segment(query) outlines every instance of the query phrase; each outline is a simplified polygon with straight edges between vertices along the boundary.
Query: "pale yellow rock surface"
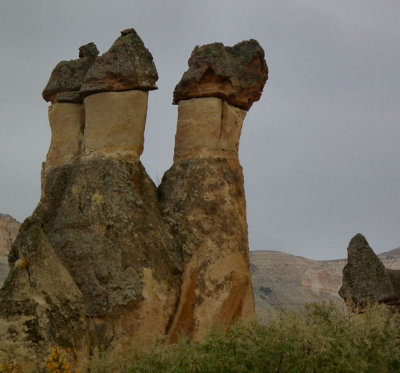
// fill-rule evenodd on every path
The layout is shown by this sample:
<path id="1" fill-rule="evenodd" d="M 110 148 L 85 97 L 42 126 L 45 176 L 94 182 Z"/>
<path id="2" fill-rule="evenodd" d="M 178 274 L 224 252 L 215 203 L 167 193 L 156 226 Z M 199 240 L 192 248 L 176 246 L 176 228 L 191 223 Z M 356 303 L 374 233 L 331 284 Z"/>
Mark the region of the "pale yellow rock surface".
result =
<path id="1" fill-rule="evenodd" d="M 133 337 L 136 343 L 151 345 L 155 343 L 165 335 L 171 316 L 175 311 L 177 296 L 177 289 L 159 279 L 155 278 L 152 268 L 143 268 L 143 273 L 142 280 L 143 286 L 142 295 L 143 299 L 135 312 L 127 312 L 119 317 L 118 321 L 114 324 L 114 328 L 119 331 L 118 342 L 113 347 L 117 349 L 131 344 Z"/>
<path id="2" fill-rule="evenodd" d="M 48 115 L 51 129 L 51 142 L 49 150 L 47 154 L 45 166 L 45 172 L 55 167 L 72 163 L 80 154 L 80 149 L 85 117 L 84 110 L 84 106 L 81 104 L 67 103 L 57 103 L 49 107 Z"/>
<path id="3" fill-rule="evenodd" d="M 177 245 L 182 249 L 184 260 L 184 269 L 179 302 L 169 333 L 169 340 L 173 343 L 184 335 L 195 341 L 201 340 L 210 329 L 214 327 L 224 330 L 234 322 L 251 320 L 255 317 L 254 302 L 249 264 L 248 239 L 243 175 L 238 156 L 239 141 L 242 125 L 246 112 L 228 104 L 223 99 L 208 97 L 179 101 L 178 119 L 173 166 L 165 174 L 159 189 L 160 203 L 164 218 L 171 227 L 171 232 Z"/>
<path id="4" fill-rule="evenodd" d="M 14 241 L 20 227 L 20 223 L 9 215 L 1 214 L 0 212 L 0 261 L 6 261 L 8 256 L 9 250 L 10 252 L 12 242 Z M 1 285 L 1 281 L 2 277 L 0 273 L 0 287 Z"/>
<path id="5" fill-rule="evenodd" d="M 86 115 L 85 129 L 83 139 L 84 157 L 99 156 L 121 158 L 132 160 L 138 160 L 143 151 L 145 120 L 146 122 L 148 91 L 132 90 L 134 91 L 114 92 L 105 92 L 91 95 L 85 98 L 84 102 Z"/>
<path id="6" fill-rule="evenodd" d="M 189 330 L 194 341 L 200 341 L 214 328 L 224 330 L 228 326 L 239 319 L 243 322 L 252 320 L 254 315 L 254 302 L 248 263 L 239 252 L 232 252 L 218 253 L 218 250 L 212 250 L 208 255 L 203 251 L 209 251 L 200 249 L 192 258 L 186 267 L 179 307 L 170 331 L 170 341 L 175 342 Z"/>
<path id="7" fill-rule="evenodd" d="M 187 159 L 199 159 L 216 158 L 237 159 L 238 155 L 239 140 L 242 126 L 246 111 L 233 106 L 219 98 L 213 97 L 207 97 L 205 98 L 197 98 L 181 101 L 178 106 L 178 119 L 177 130 L 175 138 L 175 144 L 174 161 L 179 161 Z"/>

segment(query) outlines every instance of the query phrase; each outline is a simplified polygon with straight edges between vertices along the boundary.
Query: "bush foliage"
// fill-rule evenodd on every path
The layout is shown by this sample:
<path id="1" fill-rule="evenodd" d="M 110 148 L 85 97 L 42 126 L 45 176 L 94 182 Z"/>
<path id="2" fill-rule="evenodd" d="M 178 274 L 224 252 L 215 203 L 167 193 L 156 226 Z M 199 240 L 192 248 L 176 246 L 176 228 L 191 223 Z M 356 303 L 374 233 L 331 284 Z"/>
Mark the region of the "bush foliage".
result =
<path id="1" fill-rule="evenodd" d="M 98 373 L 150 373 L 154 372 L 175 373 L 224 373 L 269 372 L 292 373 L 369 372 L 373 373 L 400 372 L 400 319 L 384 307 L 369 307 L 362 315 L 350 314 L 342 308 L 331 303 L 327 304 L 312 304 L 304 306 L 299 312 L 282 312 L 265 325 L 255 323 L 249 326 L 235 325 L 226 333 L 212 332 L 202 344 L 191 344 L 183 341 L 175 345 L 164 345 L 160 343 L 148 348 L 133 345 L 124 351 L 116 352 L 111 356 L 101 356 L 94 359 L 92 363 L 91 372 Z"/>

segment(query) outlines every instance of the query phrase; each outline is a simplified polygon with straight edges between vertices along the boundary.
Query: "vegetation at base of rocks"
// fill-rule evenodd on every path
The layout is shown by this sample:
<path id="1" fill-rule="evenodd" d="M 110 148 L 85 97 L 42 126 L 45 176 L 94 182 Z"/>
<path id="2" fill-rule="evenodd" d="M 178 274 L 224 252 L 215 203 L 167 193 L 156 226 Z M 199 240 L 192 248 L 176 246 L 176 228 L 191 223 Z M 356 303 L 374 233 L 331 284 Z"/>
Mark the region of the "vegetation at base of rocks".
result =
<path id="1" fill-rule="evenodd" d="M 16 364 L 13 360 L 10 360 L 5 363 L 0 363 L 0 373 L 22 373 L 21 369 Z"/>
<path id="2" fill-rule="evenodd" d="M 71 351 L 65 351 L 57 347 L 50 347 L 50 354 L 46 362 L 45 361 L 46 372 L 51 373 L 79 373 L 78 369 L 73 370 L 70 357 L 68 356 Z M 23 373 L 23 371 L 18 364 L 12 358 L 10 360 L 4 363 L 0 363 L 0 373 Z"/>
<path id="3" fill-rule="evenodd" d="M 67 356 L 70 351 L 64 351 L 57 347 L 51 347 L 51 352 L 49 357 L 45 364 L 46 367 L 49 373 L 78 373 L 78 370 L 72 370 L 72 368 L 69 357 Z"/>
<path id="4" fill-rule="evenodd" d="M 352 314 L 332 303 L 306 305 L 299 312 L 283 311 L 266 325 L 255 323 L 250 326 L 235 325 L 225 334 L 214 332 L 210 334 L 204 343 L 191 345 L 184 341 L 174 345 L 165 345 L 159 343 L 150 348 L 133 345 L 123 351 L 115 352 L 111 355 L 98 357 L 92 360 L 91 373 L 129 373 L 138 372 L 142 373 L 161 372 L 188 373 L 217 372 L 221 373 L 270 372 L 290 373 L 295 372 L 314 373 L 323 372 L 370 373 L 400 372 L 400 318 L 383 306 L 368 307 L 363 314 Z"/>

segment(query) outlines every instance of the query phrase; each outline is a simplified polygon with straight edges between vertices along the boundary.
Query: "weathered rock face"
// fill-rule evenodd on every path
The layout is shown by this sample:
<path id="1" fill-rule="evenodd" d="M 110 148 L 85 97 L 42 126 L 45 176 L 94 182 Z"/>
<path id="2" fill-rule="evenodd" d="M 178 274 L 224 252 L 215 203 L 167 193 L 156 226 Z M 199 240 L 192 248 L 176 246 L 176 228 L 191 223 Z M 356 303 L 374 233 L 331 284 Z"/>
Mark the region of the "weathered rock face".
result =
<path id="1" fill-rule="evenodd" d="M 174 165 L 166 173 L 159 188 L 160 204 L 164 219 L 168 223 L 176 245 L 183 255 L 184 269 L 178 306 L 169 334 L 170 341 L 175 341 L 182 335 L 188 335 L 194 340 L 199 339 L 213 326 L 225 328 L 236 320 L 248 320 L 254 318 L 254 303 L 250 273 L 245 199 L 242 170 L 238 158 L 239 139 L 245 112 L 241 107 L 248 109 L 255 98 L 259 98 L 267 77 L 267 72 L 263 51 L 255 41 L 241 43 L 232 48 L 226 48 L 221 44 L 213 44 L 195 49 L 189 61 L 189 69 L 175 89 L 174 102 L 179 104 L 174 161 Z M 255 66 L 261 67 L 254 75 L 246 75 Z M 207 80 L 199 77 L 206 72 Z M 208 87 L 218 87 L 214 91 Z"/>
<path id="2" fill-rule="evenodd" d="M 245 110 L 249 110 L 254 101 L 259 101 L 264 86 L 268 77 L 268 70 L 264 56 L 264 51 L 257 41 L 252 39 L 252 40 L 241 42 L 232 47 L 226 47 L 221 43 L 214 43 L 195 48 L 189 60 L 189 70 L 185 72 L 181 80 L 175 88 L 173 103 L 177 105 L 180 101 L 193 98 L 206 97 L 218 97 L 223 99 L 233 106 L 236 106 Z"/>
<path id="3" fill-rule="evenodd" d="M 45 234 L 35 222 L 28 219 L 22 225 L 9 259 L 11 270 L 0 292 L 0 361 L 16 360 L 23 371 L 30 372 L 39 371 L 38 362 L 45 362 L 49 354 L 49 344 L 73 349 L 74 357 L 83 362 L 88 353 L 89 343 L 88 324 L 81 292 L 57 256 Z"/>
<path id="4" fill-rule="evenodd" d="M 178 250 L 182 251 L 184 262 L 184 271 L 178 308 L 170 332 L 171 341 L 176 341 L 179 336 L 187 335 L 194 339 L 201 338 L 208 329 L 214 326 L 224 327 L 239 319 L 251 319 L 254 315 L 254 304 L 249 267 L 247 227 L 242 173 L 238 163 L 234 164 L 225 159 L 195 159 L 175 162 L 172 168 L 165 174 L 159 189 L 162 213 L 169 225 Z"/>
<path id="5" fill-rule="evenodd" d="M 86 118 L 85 131 L 83 141 L 83 152 L 85 157 L 90 157 L 102 155 L 133 160 L 138 160 L 143 151 L 144 134 L 147 111 L 148 91 L 132 90 L 134 91 L 114 92 L 107 92 L 90 95 L 84 99 L 85 106 Z"/>
<path id="6" fill-rule="evenodd" d="M 49 150 L 47 154 L 45 165 L 45 172 L 48 172 L 52 168 L 67 164 L 71 164 L 79 158 L 81 151 L 81 145 L 85 122 L 85 110 L 83 104 L 69 103 L 56 103 L 49 107 L 48 116 L 51 129 L 51 142 Z"/>
<path id="7" fill-rule="evenodd" d="M 361 310 L 370 302 L 384 303 L 390 305 L 399 307 L 400 303 L 400 271 L 385 268 L 382 262 L 370 247 L 364 236 L 357 234 L 350 242 L 348 248 L 348 262 L 343 270 L 343 275 L 342 286 L 339 291 L 339 294 L 351 308 Z"/>
<path id="8" fill-rule="evenodd" d="M 151 56 L 133 31 L 117 40 L 110 53 L 115 55 L 123 73 L 118 79 L 125 79 L 125 87 L 142 89 L 122 92 L 104 92 L 87 96 L 83 104 L 59 102 L 62 92 L 78 93 L 84 76 L 82 59 L 92 59 L 90 45 L 80 49 L 81 60 L 61 64 L 53 73 L 43 96 L 54 103 L 49 109 L 49 119 L 52 131 L 52 139 L 42 176 L 42 198 L 32 216 L 26 220 L 9 256 L 9 262 L 12 268 L 3 286 L 0 303 L 0 361 L 16 357 L 24 372 L 39 371 L 49 353 L 49 344 L 71 349 L 71 356 L 84 371 L 89 354 L 95 349 L 106 349 L 133 337 L 148 341 L 167 333 L 176 304 L 181 269 L 181 257 L 175 253 L 171 238 L 159 212 L 156 188 L 145 171 L 139 159 L 143 149 L 143 138 L 147 109 L 147 88 L 154 88 L 157 75 Z M 133 87 L 129 78 L 135 76 L 142 85 Z M 144 80 L 152 78 L 148 87 L 142 84 Z M 145 73 L 136 71 L 129 72 L 134 68 L 141 68 Z M 143 48 L 148 55 L 143 61 Z M 124 49 L 128 40 L 129 49 Z"/>
<path id="9" fill-rule="evenodd" d="M 128 29 L 121 32 L 121 37 L 117 39 L 108 51 L 98 58 L 86 76 L 81 91 L 82 96 L 100 92 L 134 90 L 145 90 L 145 91 L 157 89 L 156 83 L 158 76 L 151 53 L 145 47 L 142 41 L 134 29 Z"/>
<path id="10" fill-rule="evenodd" d="M 183 335 L 197 341 L 213 325 L 225 327 L 234 321 L 251 319 L 254 315 L 254 303 L 250 275 L 245 201 L 242 172 L 237 155 L 240 134 L 245 111 L 217 95 L 180 101 L 174 165 L 166 174 L 158 191 L 140 162 L 147 109 L 148 90 L 156 88 L 157 73 L 150 54 L 134 30 L 124 31 L 107 53 L 96 59 L 97 49 L 91 45 L 81 47 L 79 60 L 56 67 L 43 95 L 53 103 L 49 110 L 52 140 L 42 174 L 42 197 L 32 216 L 25 221 L 9 255 L 11 270 L 0 293 L 0 360 L 15 357 L 25 372 L 41 372 L 50 344 L 71 350 L 71 358 L 85 372 L 88 357 L 94 350 L 110 350 L 134 337 L 147 343 L 161 336 L 168 336 L 171 342 Z M 266 78 L 266 65 L 257 42 L 251 41 L 218 58 L 218 72 L 225 66 L 236 74 L 226 81 L 227 87 L 240 75 L 240 89 L 235 85 L 237 95 L 248 96 L 248 103 L 259 97 Z M 264 66 L 264 75 L 248 75 L 258 63 Z M 84 71 L 83 58 L 94 63 Z M 235 55 L 241 51 L 247 55 L 242 58 Z M 216 78 L 220 87 L 225 86 Z"/>
<path id="11" fill-rule="evenodd" d="M 181 101 L 178 107 L 178 125 L 175 140 L 174 162 L 191 159 L 201 159 L 220 158 L 238 160 L 238 154 L 239 140 L 246 111 L 231 105 L 221 99 L 213 97 L 206 97 L 208 98 L 193 99 Z"/>
<path id="12" fill-rule="evenodd" d="M 3 214 L 0 213 L 0 260 L 6 260 L 11 247 L 12 242 L 14 241 L 18 232 L 20 225 L 20 223 L 9 215 Z"/>
<path id="13" fill-rule="evenodd" d="M 90 67 L 91 67 L 99 53 L 94 43 L 90 43 L 79 48 L 79 59 L 75 60 L 61 62 L 55 67 L 47 84 L 42 94 L 43 98 L 53 104 L 57 102 L 64 102 L 81 103 L 82 101 L 79 91 L 82 85 L 84 79 Z"/>

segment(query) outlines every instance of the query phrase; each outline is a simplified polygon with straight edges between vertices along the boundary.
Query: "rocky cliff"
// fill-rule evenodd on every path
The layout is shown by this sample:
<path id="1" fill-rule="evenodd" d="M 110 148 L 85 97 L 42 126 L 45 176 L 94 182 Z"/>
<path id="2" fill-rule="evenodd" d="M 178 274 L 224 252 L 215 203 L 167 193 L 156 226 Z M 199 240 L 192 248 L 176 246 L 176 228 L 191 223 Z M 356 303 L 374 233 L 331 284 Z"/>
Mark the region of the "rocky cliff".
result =
<path id="1" fill-rule="evenodd" d="M 70 351 L 71 359 L 84 371 L 89 356 L 97 350 L 105 351 L 122 346 L 133 338 L 145 343 L 161 337 L 172 343 L 182 336 L 195 340 L 201 339 L 207 329 L 216 326 L 224 328 L 236 320 L 250 320 L 254 315 L 254 303 L 250 276 L 245 202 L 242 171 L 238 158 L 239 137 L 246 111 L 261 95 L 267 76 L 267 69 L 262 48 L 253 40 L 228 48 L 219 43 L 196 48 L 189 61 L 189 68 L 175 90 L 174 103 L 179 104 L 174 163 L 157 190 L 140 161 L 143 148 L 148 92 L 156 88 L 157 72 L 151 55 L 134 29 L 124 30 L 108 51 L 99 57 L 94 43 L 80 47 L 79 59 L 58 63 L 43 93 L 43 99 L 50 101 L 49 120 L 52 134 L 50 148 L 43 166 L 41 199 L 32 216 L 24 221 L 9 255 L 10 272 L 0 292 L 0 360 L 14 358 L 26 372 L 40 371 L 51 344 Z"/>

